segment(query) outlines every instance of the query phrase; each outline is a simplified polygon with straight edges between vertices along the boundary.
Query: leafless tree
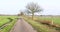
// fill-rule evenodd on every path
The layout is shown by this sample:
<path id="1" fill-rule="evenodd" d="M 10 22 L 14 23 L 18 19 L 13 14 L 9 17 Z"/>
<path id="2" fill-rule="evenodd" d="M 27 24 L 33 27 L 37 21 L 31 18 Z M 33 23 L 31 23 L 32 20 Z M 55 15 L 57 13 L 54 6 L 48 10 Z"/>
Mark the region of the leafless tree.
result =
<path id="1" fill-rule="evenodd" d="M 26 7 L 27 11 L 27 12 L 32 14 L 32 21 L 34 17 L 34 15 L 35 12 L 39 12 L 42 11 L 41 7 L 36 3 L 30 2 L 32 3 L 28 3 Z"/>

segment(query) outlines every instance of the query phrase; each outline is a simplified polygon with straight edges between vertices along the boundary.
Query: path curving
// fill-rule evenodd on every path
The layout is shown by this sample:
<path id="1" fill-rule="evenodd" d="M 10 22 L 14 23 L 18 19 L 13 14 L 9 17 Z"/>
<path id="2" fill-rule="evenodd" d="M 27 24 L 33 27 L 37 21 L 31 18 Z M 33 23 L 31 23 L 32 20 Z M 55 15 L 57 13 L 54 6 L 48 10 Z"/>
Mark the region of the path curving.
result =
<path id="1" fill-rule="evenodd" d="M 27 23 L 24 19 L 20 18 L 16 23 L 13 28 L 12 28 L 10 32 L 37 32 L 37 31 L 33 29 L 31 25 Z"/>

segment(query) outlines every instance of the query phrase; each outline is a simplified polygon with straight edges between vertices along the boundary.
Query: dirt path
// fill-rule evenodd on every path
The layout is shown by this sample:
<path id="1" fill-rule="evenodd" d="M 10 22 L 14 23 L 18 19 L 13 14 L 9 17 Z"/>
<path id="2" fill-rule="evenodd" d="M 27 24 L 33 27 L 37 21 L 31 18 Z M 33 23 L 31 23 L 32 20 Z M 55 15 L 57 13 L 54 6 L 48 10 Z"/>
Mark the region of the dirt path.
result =
<path id="1" fill-rule="evenodd" d="M 10 32 L 35 32 L 37 31 L 33 29 L 32 26 L 25 21 L 21 18 L 16 22 L 16 23 L 13 28 L 12 28 Z"/>

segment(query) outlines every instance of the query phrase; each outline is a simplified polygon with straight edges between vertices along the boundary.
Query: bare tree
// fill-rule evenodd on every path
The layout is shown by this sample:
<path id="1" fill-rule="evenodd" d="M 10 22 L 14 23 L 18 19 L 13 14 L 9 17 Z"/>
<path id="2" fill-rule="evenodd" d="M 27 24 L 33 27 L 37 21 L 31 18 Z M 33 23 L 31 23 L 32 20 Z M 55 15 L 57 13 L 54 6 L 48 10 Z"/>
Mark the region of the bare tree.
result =
<path id="1" fill-rule="evenodd" d="M 25 15 L 23 14 L 25 13 L 21 12 L 17 15 L 20 16 Z"/>
<path id="2" fill-rule="evenodd" d="M 33 21 L 34 14 L 35 12 L 39 12 L 42 11 L 41 7 L 37 4 L 32 2 L 30 3 L 28 3 L 26 7 L 27 8 L 27 12 L 32 14 L 32 19 Z"/>
<path id="3" fill-rule="evenodd" d="M 20 14 L 21 16 L 25 14 L 23 13 L 22 11 Z"/>

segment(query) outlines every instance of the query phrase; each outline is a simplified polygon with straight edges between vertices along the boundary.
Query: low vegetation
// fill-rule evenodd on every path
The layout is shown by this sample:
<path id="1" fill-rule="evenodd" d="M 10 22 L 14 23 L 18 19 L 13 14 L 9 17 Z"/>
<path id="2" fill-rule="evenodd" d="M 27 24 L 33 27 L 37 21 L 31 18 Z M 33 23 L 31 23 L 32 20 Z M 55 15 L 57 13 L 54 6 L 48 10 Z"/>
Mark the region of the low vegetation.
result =
<path id="1" fill-rule="evenodd" d="M 0 32 L 9 32 L 10 30 L 14 25 L 17 20 L 18 16 L 0 16 L 0 26 L 1 24 L 0 28 Z"/>
<path id="2" fill-rule="evenodd" d="M 5 27 L 0 31 L 2 32 L 9 32 L 14 25 L 16 21 L 15 19 L 14 21 L 13 21 L 10 23 Z"/>
<path id="3" fill-rule="evenodd" d="M 36 32 L 58 32 L 54 29 L 49 28 L 47 25 L 44 25 L 31 19 L 29 19 L 26 17 L 27 18 L 24 17 L 25 20 L 30 24 L 31 24 L 34 29 L 38 31 Z"/>

